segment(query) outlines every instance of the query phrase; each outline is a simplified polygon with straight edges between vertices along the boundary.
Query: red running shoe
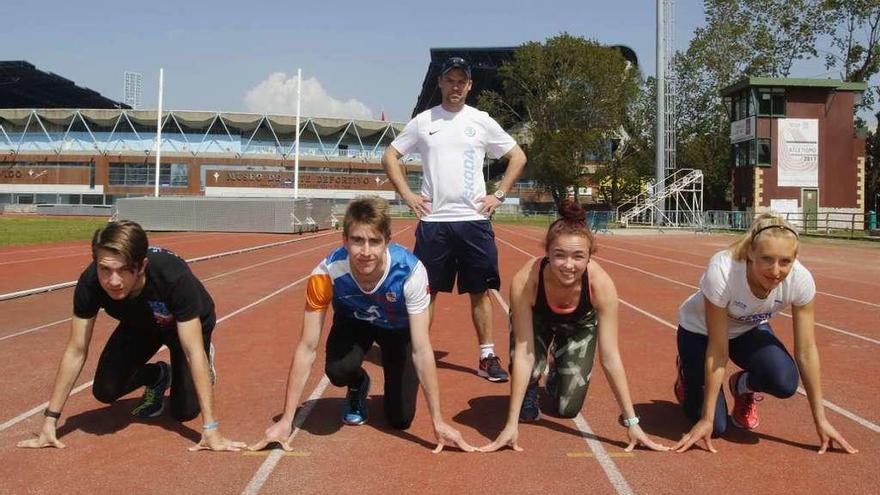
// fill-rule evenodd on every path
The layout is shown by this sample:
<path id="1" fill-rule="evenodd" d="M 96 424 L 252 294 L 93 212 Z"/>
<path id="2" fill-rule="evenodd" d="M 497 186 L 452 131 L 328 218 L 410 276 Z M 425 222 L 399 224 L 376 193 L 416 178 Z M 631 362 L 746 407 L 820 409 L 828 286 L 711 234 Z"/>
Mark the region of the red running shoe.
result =
<path id="1" fill-rule="evenodd" d="M 756 429 L 759 424 L 759 420 L 757 412 L 757 402 L 763 400 L 763 395 L 752 392 L 740 394 L 737 393 L 737 385 L 740 378 L 746 371 L 740 371 L 731 375 L 728 384 L 731 393 L 734 399 L 734 406 L 731 415 L 731 420 L 737 427 L 749 430 Z"/>

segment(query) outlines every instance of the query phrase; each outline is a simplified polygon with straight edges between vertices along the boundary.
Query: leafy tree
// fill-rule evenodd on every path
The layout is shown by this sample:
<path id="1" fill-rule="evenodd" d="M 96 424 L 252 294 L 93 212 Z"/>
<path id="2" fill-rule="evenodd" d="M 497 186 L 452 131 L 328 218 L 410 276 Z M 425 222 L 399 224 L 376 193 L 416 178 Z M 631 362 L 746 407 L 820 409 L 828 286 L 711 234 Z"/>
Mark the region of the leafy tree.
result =
<path id="1" fill-rule="evenodd" d="M 825 54 L 825 69 L 838 69 L 841 80 L 852 82 L 867 82 L 880 71 L 880 3 L 876 0 L 827 0 L 825 7 L 829 13 L 832 25 L 830 49 Z M 866 91 L 857 111 L 872 108 L 876 100 L 873 91 Z M 857 117 L 857 125 L 864 126 L 864 121 Z"/>
<path id="2" fill-rule="evenodd" d="M 637 72 L 616 49 L 604 47 L 595 41 L 562 33 L 541 43 L 529 42 L 517 48 L 513 59 L 498 70 L 503 90 L 501 94 L 488 91 L 481 94 L 477 105 L 497 117 L 500 123 L 509 127 L 518 124 L 529 150 L 529 164 L 527 176 L 534 179 L 551 194 L 557 204 L 567 196 L 568 188 L 580 186 L 586 173 L 584 156 L 603 154 L 610 139 L 615 137 L 624 124 L 628 108 L 638 92 Z"/>
<path id="3" fill-rule="evenodd" d="M 598 194 L 607 205 L 618 205 L 628 198 L 640 193 L 645 180 L 654 175 L 655 152 L 656 86 L 654 78 L 648 78 L 642 86 L 639 93 L 628 110 L 620 133 L 620 139 L 614 140 L 610 159 L 599 164 L 593 177 L 598 186 Z"/>

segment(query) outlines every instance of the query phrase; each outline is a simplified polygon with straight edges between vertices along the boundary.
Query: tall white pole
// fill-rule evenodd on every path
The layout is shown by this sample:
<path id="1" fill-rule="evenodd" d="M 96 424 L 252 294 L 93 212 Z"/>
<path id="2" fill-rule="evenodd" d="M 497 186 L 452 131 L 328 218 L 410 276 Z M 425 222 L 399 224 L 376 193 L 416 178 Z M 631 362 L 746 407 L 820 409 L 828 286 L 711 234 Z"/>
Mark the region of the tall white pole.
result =
<path id="1" fill-rule="evenodd" d="M 163 95 L 164 73 L 163 68 L 160 68 L 159 81 L 159 92 L 158 103 L 157 122 L 156 145 L 155 185 L 154 197 L 158 197 L 159 195 L 160 171 L 161 157 L 161 141 L 162 119 Z"/>
<path id="2" fill-rule="evenodd" d="M 294 178 L 294 199 L 298 199 L 299 177 L 300 136 L 300 127 L 301 105 L 301 85 L 302 81 L 301 68 L 297 72 L 297 93 L 296 116 L 296 135 L 295 139 Z"/>
<path id="3" fill-rule="evenodd" d="M 665 55 L 664 38 L 665 33 L 664 10 L 664 0 L 656 0 L 656 16 L 657 20 L 656 31 L 656 134 L 655 139 L 656 153 L 655 176 L 656 180 L 654 188 L 655 197 L 659 197 L 664 192 L 663 181 L 665 173 L 664 161 L 666 144 L 665 139 Z"/>

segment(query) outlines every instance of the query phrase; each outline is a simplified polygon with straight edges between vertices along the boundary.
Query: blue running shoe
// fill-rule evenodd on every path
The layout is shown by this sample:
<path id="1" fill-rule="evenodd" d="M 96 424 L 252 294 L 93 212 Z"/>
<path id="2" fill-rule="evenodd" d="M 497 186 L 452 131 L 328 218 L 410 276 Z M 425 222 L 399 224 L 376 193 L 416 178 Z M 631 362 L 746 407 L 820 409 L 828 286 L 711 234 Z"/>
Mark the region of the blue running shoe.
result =
<path id="1" fill-rule="evenodd" d="M 364 373 L 364 378 L 360 386 L 356 389 L 349 388 L 345 400 L 342 416 L 343 423 L 347 425 L 362 425 L 367 421 L 368 415 L 368 409 L 366 401 L 370 386 L 370 378 L 368 374 Z"/>
<path id="2" fill-rule="evenodd" d="M 160 375 L 155 385 L 145 387 L 144 393 L 138 406 L 131 411 L 131 415 L 141 418 L 150 418 L 159 416 L 164 411 L 164 395 L 171 383 L 172 376 L 170 366 L 168 363 L 161 361 L 155 364 L 159 365 Z"/>
<path id="3" fill-rule="evenodd" d="M 525 393 L 519 416 L 519 422 L 535 422 L 540 419 L 539 396 L 538 382 L 534 382 L 529 384 Z"/>

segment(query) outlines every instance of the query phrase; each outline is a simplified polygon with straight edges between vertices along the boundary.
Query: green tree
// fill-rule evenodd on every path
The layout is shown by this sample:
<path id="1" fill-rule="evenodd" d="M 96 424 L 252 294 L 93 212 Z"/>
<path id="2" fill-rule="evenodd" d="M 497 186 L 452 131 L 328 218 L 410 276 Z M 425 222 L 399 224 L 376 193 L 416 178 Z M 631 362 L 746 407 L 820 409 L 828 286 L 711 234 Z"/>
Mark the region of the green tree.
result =
<path id="1" fill-rule="evenodd" d="M 618 205 L 627 199 L 640 193 L 643 185 L 654 173 L 655 153 L 656 89 L 655 79 L 649 77 L 644 83 L 633 103 L 628 108 L 619 138 L 613 141 L 615 145 L 609 158 L 599 164 L 593 177 L 598 186 L 598 194 L 607 205 Z"/>
<path id="2" fill-rule="evenodd" d="M 830 16 L 832 27 L 830 35 L 831 43 L 825 54 L 825 69 L 837 69 L 842 80 L 850 82 L 867 82 L 880 71 L 880 3 L 876 0 L 827 0 L 825 7 Z M 872 108 L 876 100 L 874 92 L 866 90 L 857 111 Z M 857 117 L 857 126 L 864 126 L 864 121 Z"/>
<path id="3" fill-rule="evenodd" d="M 512 60 L 498 69 L 503 89 L 501 95 L 490 91 L 481 93 L 477 106 L 489 112 L 508 128 L 519 126 L 518 131 L 528 146 L 529 164 L 526 176 L 535 180 L 552 195 L 557 204 L 567 196 L 568 188 L 580 186 L 586 173 L 584 156 L 604 154 L 610 140 L 617 137 L 624 124 L 629 106 L 638 93 L 638 73 L 616 49 L 604 47 L 595 41 L 562 33 L 541 43 L 528 42 L 517 49 Z"/>

